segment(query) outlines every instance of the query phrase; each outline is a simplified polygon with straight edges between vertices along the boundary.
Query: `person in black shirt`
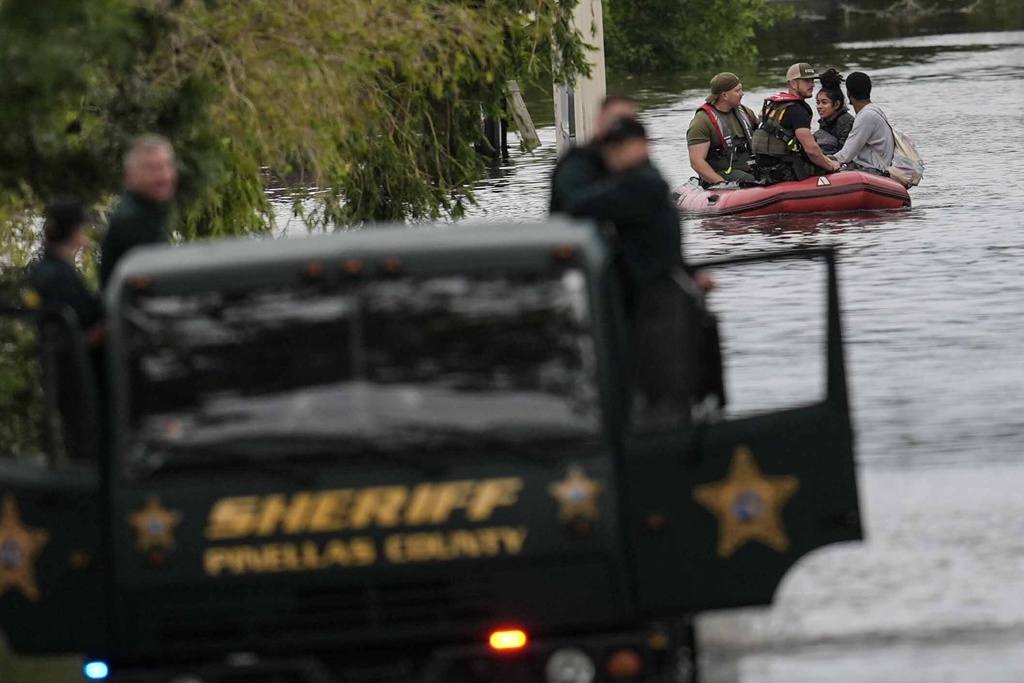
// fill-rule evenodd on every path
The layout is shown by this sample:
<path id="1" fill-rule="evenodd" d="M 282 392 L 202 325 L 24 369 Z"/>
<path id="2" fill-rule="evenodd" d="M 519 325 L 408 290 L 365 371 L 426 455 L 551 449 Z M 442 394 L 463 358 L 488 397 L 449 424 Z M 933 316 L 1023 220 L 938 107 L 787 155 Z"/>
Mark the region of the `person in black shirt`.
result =
<path id="1" fill-rule="evenodd" d="M 96 294 L 90 290 L 76 268 L 75 263 L 78 252 L 90 243 L 87 233 L 88 217 L 82 204 L 75 197 L 64 196 L 54 199 L 46 208 L 43 230 L 45 243 L 41 256 L 29 266 L 25 301 L 31 307 L 38 307 L 44 304 L 57 306 L 64 305 L 72 311 L 83 333 L 87 346 L 96 347 L 101 344 L 105 335 L 105 326 L 102 306 Z"/>
<path id="2" fill-rule="evenodd" d="M 689 420 L 692 406 L 713 393 L 720 404 L 724 403 L 724 386 L 721 379 L 721 361 L 718 352 L 717 323 L 703 305 L 703 293 L 714 285 L 710 275 L 684 265 L 680 216 L 665 180 L 649 159 L 649 143 L 644 126 L 634 119 L 621 119 L 610 125 L 599 145 L 608 176 L 572 194 L 566 211 L 573 216 L 607 222 L 614 226 L 625 291 L 625 311 L 631 327 L 628 379 L 633 424 L 652 426 Z"/>
<path id="3" fill-rule="evenodd" d="M 615 226 L 624 263 L 631 285 L 638 287 L 674 268 L 683 268 L 680 220 L 678 209 L 672 202 L 668 185 L 649 159 L 649 144 L 644 125 L 632 118 L 622 118 L 611 124 L 599 143 L 606 177 L 580 188 L 569 196 L 565 210 L 573 216 L 611 222 Z"/>
<path id="4" fill-rule="evenodd" d="M 177 168 L 173 148 L 165 138 L 154 135 L 146 135 L 134 140 L 125 157 L 124 166 L 127 188 L 111 216 L 100 246 L 99 276 L 101 288 L 105 288 L 117 262 L 130 250 L 138 245 L 170 243 L 168 228 L 171 205 L 177 190 Z"/>
<path id="5" fill-rule="evenodd" d="M 43 230 L 45 243 L 41 256 L 29 266 L 24 301 L 30 308 L 52 308 L 63 307 L 69 310 L 82 331 L 91 367 L 83 368 L 78 360 L 79 356 L 66 325 L 45 314 L 39 318 L 40 347 L 44 384 L 54 390 L 52 396 L 61 419 L 61 435 L 66 454 L 73 459 L 92 458 L 102 447 L 102 401 L 88 401 L 90 387 L 103 394 L 103 353 L 106 325 L 100 300 L 86 284 L 75 266 L 76 255 L 90 242 L 87 233 L 88 217 L 82 204 L 73 196 L 55 198 L 46 208 Z"/>
<path id="6" fill-rule="evenodd" d="M 609 172 L 603 160 L 600 146 L 601 140 L 612 123 L 620 119 L 636 119 L 638 112 L 636 101 L 627 96 L 611 95 L 604 99 L 595 123 L 595 132 L 592 140 L 581 146 L 572 147 L 566 151 L 555 167 L 552 173 L 549 213 L 567 212 L 569 204 L 576 193 L 607 176 Z"/>

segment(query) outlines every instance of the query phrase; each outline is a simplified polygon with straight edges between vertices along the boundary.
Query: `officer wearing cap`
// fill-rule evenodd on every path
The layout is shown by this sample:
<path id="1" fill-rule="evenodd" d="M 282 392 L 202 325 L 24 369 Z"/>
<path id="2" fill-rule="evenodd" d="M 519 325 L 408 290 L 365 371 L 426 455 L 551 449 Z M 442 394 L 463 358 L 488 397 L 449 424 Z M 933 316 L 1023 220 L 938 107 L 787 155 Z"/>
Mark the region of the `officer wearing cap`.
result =
<path id="1" fill-rule="evenodd" d="M 632 118 L 622 118 L 612 123 L 601 138 L 599 145 L 603 163 L 608 172 L 607 177 L 575 192 L 566 205 L 566 210 L 570 215 L 607 221 L 616 226 L 624 264 L 632 285 L 639 287 L 674 268 L 683 266 L 679 212 L 671 199 L 669 186 L 649 159 L 649 143 L 644 125 Z"/>
<path id="2" fill-rule="evenodd" d="M 759 129 L 753 133 L 752 145 L 758 170 L 762 178 L 771 183 L 798 180 L 839 170 L 839 163 L 826 157 L 815 140 L 811 131 L 812 110 L 805 100 L 813 95 L 814 81 L 818 78 L 815 70 L 809 63 L 796 63 L 788 69 L 785 77 L 788 84 L 788 91 L 773 95 L 764 101 Z"/>
<path id="3" fill-rule="evenodd" d="M 102 307 L 98 298 L 87 286 L 75 266 L 77 255 L 90 241 L 86 231 L 89 221 L 86 211 L 80 202 L 73 196 L 56 197 L 46 208 L 43 227 L 44 243 L 42 254 L 29 268 L 27 279 L 27 289 L 24 296 L 25 302 L 29 307 L 38 307 L 44 304 L 67 306 L 74 314 L 83 332 L 88 346 L 95 347 L 102 342 L 105 332 Z"/>
<path id="4" fill-rule="evenodd" d="M 758 125 L 754 111 L 741 104 L 743 88 L 738 76 L 730 72 L 716 74 L 710 81 L 711 93 L 697 110 L 687 132 L 688 153 L 691 167 L 699 176 L 701 185 L 705 187 L 723 182 L 753 183 L 756 179 L 750 168 L 752 164 L 751 138 Z"/>
<path id="5" fill-rule="evenodd" d="M 612 123 L 600 142 L 601 156 L 610 175 L 573 196 L 567 208 L 570 214 L 614 223 L 624 272 L 626 309 L 632 328 L 628 344 L 630 348 L 626 379 L 630 387 L 631 422 L 642 429 L 657 428 L 688 421 L 692 405 L 713 394 L 724 400 L 720 360 L 709 353 L 717 350 L 717 325 L 712 315 L 702 308 L 702 291 L 713 284 L 709 276 L 697 272 L 690 275 L 700 287 L 687 287 L 686 268 L 682 255 L 680 215 L 670 195 L 669 186 L 649 159 L 649 142 L 645 127 L 638 120 L 626 118 Z"/>
<path id="6" fill-rule="evenodd" d="M 638 112 L 637 102 L 631 97 L 622 95 L 609 95 L 602 102 L 595 123 L 593 138 L 585 144 L 569 148 L 556 165 L 552 173 L 549 213 L 566 212 L 571 196 L 577 192 L 607 177 L 608 171 L 602 158 L 600 142 L 610 126 L 620 119 L 636 119 Z"/>

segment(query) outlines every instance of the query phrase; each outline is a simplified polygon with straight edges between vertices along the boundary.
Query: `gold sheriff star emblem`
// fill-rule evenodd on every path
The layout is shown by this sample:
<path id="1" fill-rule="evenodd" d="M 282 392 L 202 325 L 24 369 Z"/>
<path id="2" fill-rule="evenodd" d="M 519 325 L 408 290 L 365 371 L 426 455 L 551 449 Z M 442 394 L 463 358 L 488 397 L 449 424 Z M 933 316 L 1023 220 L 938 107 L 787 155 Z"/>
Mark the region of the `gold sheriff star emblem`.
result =
<path id="1" fill-rule="evenodd" d="M 35 577 L 35 558 L 49 540 L 49 533 L 44 530 L 29 528 L 22 524 L 15 497 L 5 494 L 2 503 L 2 514 L 0 514 L 0 597 L 11 587 L 19 589 L 30 601 L 39 601 L 40 594 Z"/>
<path id="2" fill-rule="evenodd" d="M 791 476 L 766 476 L 761 473 L 749 449 L 745 446 L 739 446 L 734 451 L 727 477 L 723 480 L 696 487 L 693 493 L 695 500 L 714 514 L 719 522 L 718 556 L 728 558 L 749 541 L 757 541 L 779 552 L 788 549 L 789 540 L 781 519 L 782 508 L 799 488 L 799 479 Z"/>
<path id="3" fill-rule="evenodd" d="M 169 550 L 173 549 L 175 545 L 174 532 L 182 517 L 180 512 L 164 508 L 157 497 L 150 497 L 144 508 L 129 515 L 129 522 L 135 529 L 138 535 L 136 547 L 142 551 L 157 548 Z"/>
<path id="4" fill-rule="evenodd" d="M 602 488 L 600 484 L 594 480 L 588 478 L 581 466 L 573 464 L 569 466 L 565 479 L 552 483 L 549 487 L 550 494 L 557 499 L 561 506 L 559 517 L 563 522 L 579 517 L 591 520 L 595 520 L 599 517 L 598 495 Z"/>

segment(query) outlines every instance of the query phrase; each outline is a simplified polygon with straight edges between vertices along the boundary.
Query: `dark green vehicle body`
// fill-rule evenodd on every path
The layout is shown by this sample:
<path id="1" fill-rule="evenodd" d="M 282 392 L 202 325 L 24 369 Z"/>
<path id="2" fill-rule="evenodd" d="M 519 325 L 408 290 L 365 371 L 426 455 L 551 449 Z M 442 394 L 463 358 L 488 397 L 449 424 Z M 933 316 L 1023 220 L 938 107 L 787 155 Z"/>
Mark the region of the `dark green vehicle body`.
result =
<path id="1" fill-rule="evenodd" d="M 678 620 L 701 610 L 768 604 L 787 569 L 815 547 L 861 538 L 834 260 L 830 250 L 791 252 L 748 259 L 819 259 L 827 267 L 827 393 L 815 404 L 737 419 L 696 420 L 684 412 L 653 430 L 631 418 L 627 318 L 610 249 L 591 226 L 553 221 L 536 225 L 371 230 L 287 241 L 230 241 L 134 251 L 118 269 L 108 300 L 110 323 L 105 379 L 108 430 L 97 465 L 70 458 L 39 464 L 0 460 L 7 536 L 16 557 L 3 566 L 36 582 L 38 592 L 25 591 L 24 580 L 0 579 L 0 623 L 13 650 L 23 653 L 82 652 L 110 663 L 114 681 L 166 681 L 185 671 L 209 681 L 543 680 L 547 654 L 566 645 L 586 650 L 598 665 L 597 680 L 607 680 L 602 657 L 624 646 L 642 655 L 645 680 L 674 680 Z M 486 646 L 489 633 L 520 628 L 531 639 L 525 649 L 497 655 Z M 250 667 L 251 678 L 231 678 L 240 668 Z"/>

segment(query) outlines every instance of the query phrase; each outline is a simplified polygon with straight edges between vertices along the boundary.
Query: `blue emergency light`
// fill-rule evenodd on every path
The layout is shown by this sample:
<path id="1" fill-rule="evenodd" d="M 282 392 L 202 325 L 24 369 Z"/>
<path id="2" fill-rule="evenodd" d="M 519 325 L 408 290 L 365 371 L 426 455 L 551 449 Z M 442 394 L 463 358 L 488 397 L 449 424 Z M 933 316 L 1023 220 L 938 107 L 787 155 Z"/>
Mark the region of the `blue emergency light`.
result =
<path id="1" fill-rule="evenodd" d="M 99 661 L 91 661 L 86 663 L 83 670 L 86 677 L 91 680 L 105 680 L 109 674 L 109 667 L 105 662 Z"/>

